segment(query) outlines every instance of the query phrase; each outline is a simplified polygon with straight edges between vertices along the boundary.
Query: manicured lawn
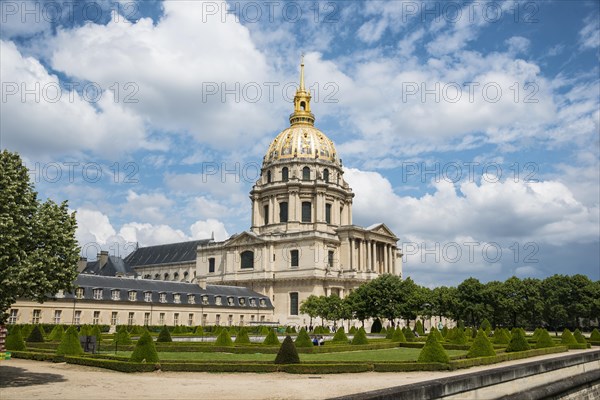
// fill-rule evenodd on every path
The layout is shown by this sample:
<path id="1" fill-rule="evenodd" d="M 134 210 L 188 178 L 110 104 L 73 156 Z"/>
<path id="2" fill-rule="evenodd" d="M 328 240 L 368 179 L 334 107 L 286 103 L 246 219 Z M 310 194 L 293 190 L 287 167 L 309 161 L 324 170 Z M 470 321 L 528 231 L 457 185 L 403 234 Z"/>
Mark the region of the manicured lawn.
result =
<path id="1" fill-rule="evenodd" d="M 374 362 L 379 361 L 408 361 L 417 359 L 421 349 L 407 348 L 393 348 L 385 349 L 345 352 L 316 354 L 300 354 L 301 362 L 322 361 L 370 361 Z M 222 353 L 194 352 L 159 352 L 159 358 L 162 360 L 186 360 L 209 361 L 267 361 L 272 362 L 275 358 L 275 354 L 244 354 Z M 466 354 L 466 351 L 458 350 L 448 350 L 448 355 L 453 356 Z M 130 356 L 131 352 L 118 352 L 117 354 L 121 356 Z"/>

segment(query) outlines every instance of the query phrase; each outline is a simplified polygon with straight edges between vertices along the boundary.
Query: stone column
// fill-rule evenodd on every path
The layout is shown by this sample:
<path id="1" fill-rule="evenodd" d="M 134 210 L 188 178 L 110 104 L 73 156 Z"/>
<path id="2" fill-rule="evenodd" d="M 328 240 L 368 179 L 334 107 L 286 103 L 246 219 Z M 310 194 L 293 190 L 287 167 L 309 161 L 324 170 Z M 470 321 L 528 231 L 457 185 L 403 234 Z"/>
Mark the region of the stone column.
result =
<path id="1" fill-rule="evenodd" d="M 387 244 L 383 244 L 383 261 L 384 259 L 383 267 L 383 273 L 387 273 L 388 271 L 388 246 Z"/>
<path id="2" fill-rule="evenodd" d="M 364 244 L 366 244 L 366 266 L 365 270 L 369 270 L 372 268 L 371 261 L 372 257 L 371 250 L 371 243 L 372 242 L 368 241 Z"/>
<path id="3" fill-rule="evenodd" d="M 354 257 L 353 259 L 354 251 L 353 240 L 352 238 L 348 238 L 349 242 L 349 247 L 350 251 L 349 254 L 350 269 L 354 269 Z"/>

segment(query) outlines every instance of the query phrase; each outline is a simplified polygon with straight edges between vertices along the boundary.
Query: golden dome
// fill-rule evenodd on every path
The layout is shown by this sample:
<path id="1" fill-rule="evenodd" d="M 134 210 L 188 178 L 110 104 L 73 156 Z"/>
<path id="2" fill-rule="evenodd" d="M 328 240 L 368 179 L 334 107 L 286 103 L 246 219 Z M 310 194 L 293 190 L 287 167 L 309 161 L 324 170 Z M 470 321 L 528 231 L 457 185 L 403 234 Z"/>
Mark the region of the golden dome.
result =
<path id="1" fill-rule="evenodd" d="M 265 164 L 283 160 L 306 159 L 325 161 L 335 163 L 339 165 L 339 160 L 333 142 L 323 133 L 312 125 L 298 124 L 290 127 L 281 132 L 273 141 L 270 145 L 264 160 Z"/>

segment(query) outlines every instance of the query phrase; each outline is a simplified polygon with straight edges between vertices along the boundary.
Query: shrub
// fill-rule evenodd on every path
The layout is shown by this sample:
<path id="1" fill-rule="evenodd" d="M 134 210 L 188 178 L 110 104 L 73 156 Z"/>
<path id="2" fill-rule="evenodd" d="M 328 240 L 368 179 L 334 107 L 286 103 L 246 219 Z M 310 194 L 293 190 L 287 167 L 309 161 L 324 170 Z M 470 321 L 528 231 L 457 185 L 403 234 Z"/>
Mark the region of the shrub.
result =
<path id="1" fill-rule="evenodd" d="M 11 350 L 22 351 L 26 349 L 26 346 L 22 336 L 21 335 L 21 329 L 19 326 L 15 326 L 11 331 L 11 332 L 6 339 L 6 349 Z"/>
<path id="2" fill-rule="evenodd" d="M 59 345 L 56 352 L 57 355 L 78 355 L 83 354 L 83 350 L 80 343 L 78 334 L 77 330 L 74 326 L 70 326 L 63 335 L 63 336 Z"/>
<path id="3" fill-rule="evenodd" d="M 538 327 L 538 328 L 535 329 L 533 334 L 532 335 L 532 339 L 536 341 L 537 341 L 541 333 L 542 330 L 543 329 Z"/>
<path id="4" fill-rule="evenodd" d="M 406 327 L 402 329 L 404 330 L 403 331 L 406 341 L 411 342 L 415 340 L 416 338 L 413 332 L 410 328 Z"/>
<path id="5" fill-rule="evenodd" d="M 276 334 L 274 329 L 270 329 L 268 333 L 263 342 L 264 345 L 279 345 L 280 343 L 278 338 Z"/>
<path id="6" fill-rule="evenodd" d="M 296 364 L 300 363 L 299 356 L 293 341 L 291 337 L 287 335 L 283 342 L 275 359 L 275 364 Z"/>
<path id="7" fill-rule="evenodd" d="M 154 342 L 149 332 L 145 331 L 137 342 L 134 350 L 130 358 L 130 362 L 136 362 L 157 363 L 159 360 L 158 354 L 155 347 Z"/>
<path id="8" fill-rule="evenodd" d="M 540 330 L 537 337 L 537 341 L 535 347 L 536 349 L 552 347 L 556 345 L 555 344 L 548 332 L 544 329 L 540 329 Z"/>
<path id="9" fill-rule="evenodd" d="M 510 338 L 506 330 L 502 328 L 497 328 L 494 332 L 493 339 L 494 343 L 499 344 L 507 344 L 510 342 Z"/>
<path id="10" fill-rule="evenodd" d="M 90 334 L 90 328 L 88 325 L 84 325 L 80 327 L 79 336 L 89 336 Z M 124 326 L 122 327 L 126 329 L 126 327 Z"/>
<path id="11" fill-rule="evenodd" d="M 464 329 L 457 327 L 459 328 L 454 328 L 455 331 L 450 340 L 449 339 L 450 343 L 459 344 L 463 344 L 463 345 L 468 343 L 468 340 Z"/>
<path id="12" fill-rule="evenodd" d="M 41 329 L 39 325 L 35 325 L 31 332 L 28 336 L 27 338 L 27 342 L 44 342 L 44 337 Z"/>
<path id="13" fill-rule="evenodd" d="M 380 333 L 382 329 L 382 325 L 380 320 L 378 319 L 380 318 L 376 318 L 373 323 L 371 327 L 371 333 Z"/>
<path id="14" fill-rule="evenodd" d="M 421 336 L 423 336 L 425 334 L 423 324 L 421 321 L 422 320 L 417 320 L 415 326 L 415 331 Z"/>
<path id="15" fill-rule="evenodd" d="M 305 329 L 306 328 L 301 328 L 297 336 L 295 341 L 295 345 L 297 348 L 300 347 L 302 348 L 307 347 L 313 347 L 313 344 L 308 334 Z"/>
<path id="16" fill-rule="evenodd" d="M 219 334 L 214 343 L 215 346 L 220 347 L 228 347 L 233 346 L 233 342 L 229 333 L 227 329 L 223 329 Z"/>
<path id="17" fill-rule="evenodd" d="M 429 334 L 431 335 L 435 335 L 436 336 L 436 340 L 441 343 L 442 342 L 444 341 L 444 337 L 442 335 L 437 329 L 438 328 L 432 327 Z"/>
<path id="18" fill-rule="evenodd" d="M 472 327 L 470 331 L 470 335 L 473 339 L 477 337 L 478 332 L 477 328 L 473 327 Z"/>
<path id="19" fill-rule="evenodd" d="M 101 330 L 99 326 L 98 325 L 94 325 L 91 330 L 91 336 L 95 336 L 96 337 L 96 341 L 97 343 L 101 342 L 102 338 L 101 334 Z"/>
<path id="20" fill-rule="evenodd" d="M 569 345 L 571 344 L 575 344 L 578 342 L 577 341 L 569 329 L 565 329 L 562 334 L 561 337 L 561 344 Z"/>
<path id="21" fill-rule="evenodd" d="M 509 343 L 507 347 L 506 352 L 514 352 L 521 351 L 530 350 L 530 346 L 522 330 L 520 329 L 513 329 L 513 333 Z"/>
<path id="22" fill-rule="evenodd" d="M 394 334 L 396 330 L 394 327 L 389 327 L 386 331 L 386 339 L 392 339 Z"/>
<path id="23" fill-rule="evenodd" d="M 199 336 L 203 336 L 204 334 L 204 330 L 202 326 L 197 326 L 194 331 L 194 334 Z"/>
<path id="24" fill-rule="evenodd" d="M 166 325 L 164 325 L 158 336 L 157 341 L 158 342 L 172 342 L 172 339 L 168 329 Z"/>
<path id="25" fill-rule="evenodd" d="M 404 334 L 402 329 L 399 327 L 398 326 L 395 330 L 391 339 L 394 342 L 406 342 L 407 340 Z"/>
<path id="26" fill-rule="evenodd" d="M 352 326 L 349 330 L 349 334 L 355 334 L 357 330 L 355 326 Z"/>
<path id="27" fill-rule="evenodd" d="M 446 325 L 444 325 L 441 332 L 443 337 L 446 338 L 448 334 L 449 330 Z"/>
<path id="28" fill-rule="evenodd" d="M 366 335 L 366 331 L 362 327 L 358 329 L 351 342 L 352 345 L 363 345 L 368 344 L 368 340 Z"/>
<path id="29" fill-rule="evenodd" d="M 583 344 L 587 344 L 587 341 L 579 329 L 576 329 L 573 335 L 577 342 Z"/>
<path id="30" fill-rule="evenodd" d="M 237 335 L 236 334 L 235 344 L 251 344 L 248 332 L 246 329 L 242 327 L 239 331 Z"/>
<path id="31" fill-rule="evenodd" d="M 421 350 L 419 354 L 418 361 L 420 363 L 428 363 L 432 362 L 449 363 L 450 361 L 449 357 L 445 350 L 442 346 L 437 340 L 435 335 L 429 335 L 425 344 Z"/>
<path id="32" fill-rule="evenodd" d="M 56 325 L 51 332 L 48 338 L 51 341 L 59 341 L 61 340 L 64 333 L 64 329 L 63 329 L 62 325 Z"/>
<path id="33" fill-rule="evenodd" d="M 261 326 L 260 329 L 260 333 L 261 335 L 265 335 L 265 336 L 269 334 L 271 330 L 265 326 Z"/>
<path id="34" fill-rule="evenodd" d="M 480 329 L 483 329 L 485 331 L 491 330 L 491 324 L 487 318 L 485 318 L 480 325 Z"/>
<path id="35" fill-rule="evenodd" d="M 590 341 L 599 342 L 600 342 L 600 332 L 596 327 L 591 333 L 590 337 Z"/>
<path id="36" fill-rule="evenodd" d="M 341 342 L 346 343 L 348 342 L 348 338 L 343 327 L 340 327 L 335 334 L 332 340 L 334 341 L 332 342 Z"/>
<path id="37" fill-rule="evenodd" d="M 469 358 L 495 356 L 496 354 L 492 345 L 487 336 L 484 329 L 480 329 L 467 354 L 468 359 Z"/>
<path id="38" fill-rule="evenodd" d="M 113 344 L 122 345 L 131 345 L 132 341 L 128 332 L 125 326 L 120 326 L 114 336 L 113 340 Z"/>

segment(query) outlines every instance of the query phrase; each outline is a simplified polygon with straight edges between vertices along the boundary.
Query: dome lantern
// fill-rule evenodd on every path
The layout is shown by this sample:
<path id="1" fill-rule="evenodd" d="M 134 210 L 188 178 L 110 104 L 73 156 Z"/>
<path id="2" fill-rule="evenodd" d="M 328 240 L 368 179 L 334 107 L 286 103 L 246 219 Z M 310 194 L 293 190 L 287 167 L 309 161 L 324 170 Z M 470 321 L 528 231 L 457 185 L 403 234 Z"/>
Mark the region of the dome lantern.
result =
<path id="1" fill-rule="evenodd" d="M 304 84 L 304 60 L 302 55 L 300 67 L 300 85 L 296 92 L 294 99 L 294 112 L 291 114 L 289 119 L 292 126 L 301 124 L 310 125 L 314 125 L 315 118 L 314 117 L 310 110 L 310 104 L 311 96 L 309 91 L 306 91 Z"/>

